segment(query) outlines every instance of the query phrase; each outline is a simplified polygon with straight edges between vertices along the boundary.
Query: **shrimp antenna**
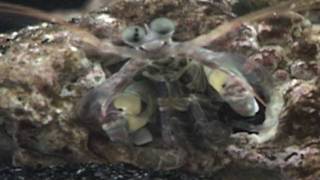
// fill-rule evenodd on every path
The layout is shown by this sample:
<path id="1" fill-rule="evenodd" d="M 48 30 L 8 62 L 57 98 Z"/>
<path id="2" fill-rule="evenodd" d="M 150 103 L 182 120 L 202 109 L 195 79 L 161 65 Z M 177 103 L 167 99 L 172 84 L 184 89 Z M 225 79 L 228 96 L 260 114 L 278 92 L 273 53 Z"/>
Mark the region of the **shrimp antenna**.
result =
<path id="1" fill-rule="evenodd" d="M 286 14 L 289 12 L 296 11 L 303 11 L 305 10 L 319 8 L 320 6 L 320 1 L 318 0 L 290 0 L 285 2 L 281 2 L 277 5 L 262 9 L 248 14 L 235 19 L 230 21 L 231 22 L 224 23 L 213 30 L 190 41 L 188 42 L 190 43 L 197 46 L 206 46 L 210 44 L 212 42 L 224 36 L 233 30 L 236 29 L 242 25 L 243 23 L 256 21 L 271 16 Z"/>
<path id="2" fill-rule="evenodd" d="M 2 3 L 1 1 L 0 6 L 0 13 L 4 13 L 18 15 L 30 17 L 38 20 L 42 20 L 50 23 L 62 25 L 68 29 L 81 37 L 81 40 L 94 46 L 99 46 L 100 42 L 100 40 L 92 34 L 89 32 L 72 25 L 68 22 L 62 17 L 58 15 L 54 15 L 40 10 L 25 6 L 7 3 Z"/>

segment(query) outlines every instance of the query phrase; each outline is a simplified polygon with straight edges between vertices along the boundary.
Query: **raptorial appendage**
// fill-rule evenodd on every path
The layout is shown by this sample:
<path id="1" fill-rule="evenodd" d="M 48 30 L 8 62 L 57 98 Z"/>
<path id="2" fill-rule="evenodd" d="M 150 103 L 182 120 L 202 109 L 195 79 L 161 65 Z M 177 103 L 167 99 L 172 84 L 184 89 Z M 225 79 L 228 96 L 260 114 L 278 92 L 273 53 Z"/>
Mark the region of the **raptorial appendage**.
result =
<path id="1" fill-rule="evenodd" d="M 125 129 L 125 126 L 127 126 L 127 122 L 124 122 L 123 115 L 128 115 L 123 113 L 117 109 L 113 103 L 119 95 L 121 95 L 123 90 L 129 86 L 133 82 L 133 78 L 145 65 L 145 61 L 137 60 L 131 60 L 126 63 L 118 72 L 114 74 L 104 82 L 100 85 L 89 91 L 87 95 L 83 97 L 80 103 L 78 111 L 81 121 L 94 129 L 105 129 L 109 126 L 119 126 Z M 116 139 L 118 138 L 110 136 L 111 139 Z M 133 101 L 128 100 L 128 102 L 135 103 L 131 101 Z M 125 136 L 125 134 L 117 134 L 120 135 Z M 123 139 L 127 137 L 123 137 Z"/>
<path id="2" fill-rule="evenodd" d="M 152 141 L 152 136 L 148 129 L 145 127 L 148 122 L 152 120 L 154 114 L 156 109 L 156 102 L 155 95 L 150 84 L 144 81 L 136 81 L 131 84 L 120 94 L 115 96 L 113 101 L 111 110 L 106 112 L 112 114 L 107 118 L 110 118 L 109 122 L 103 123 L 102 128 L 106 133 L 112 141 L 125 142 L 129 140 L 136 145 L 142 145 L 148 143 Z"/>

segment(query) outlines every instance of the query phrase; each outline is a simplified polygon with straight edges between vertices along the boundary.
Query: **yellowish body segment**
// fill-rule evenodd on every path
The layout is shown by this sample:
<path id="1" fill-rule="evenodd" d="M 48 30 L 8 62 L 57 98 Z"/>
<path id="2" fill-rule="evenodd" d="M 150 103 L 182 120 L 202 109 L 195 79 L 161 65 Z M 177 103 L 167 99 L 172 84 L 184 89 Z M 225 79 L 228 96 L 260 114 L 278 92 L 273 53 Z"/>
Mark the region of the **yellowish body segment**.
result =
<path id="1" fill-rule="evenodd" d="M 256 101 L 253 93 L 246 88 L 246 81 L 243 77 L 242 80 L 244 81 L 239 81 L 232 75 L 222 70 L 218 69 L 213 69 L 205 68 L 205 70 L 208 80 L 209 83 L 221 96 L 230 106 L 234 111 L 243 116 L 244 116 L 248 117 L 253 116 L 259 111 L 259 107 L 257 101 Z"/>
<path id="2" fill-rule="evenodd" d="M 205 68 L 206 73 L 208 78 L 209 84 L 217 91 L 221 94 L 221 93 L 223 90 L 223 86 L 227 80 L 228 79 L 228 75 L 224 72 L 218 69 L 210 70 L 207 68 Z"/>
<path id="3" fill-rule="evenodd" d="M 122 111 L 122 116 L 126 119 L 129 132 L 134 132 L 142 128 L 149 122 L 152 115 L 155 109 L 154 100 L 154 98 L 150 88 L 147 83 L 143 82 L 137 82 L 127 87 L 127 88 L 124 92 L 116 97 L 113 102 L 114 107 Z M 142 106 L 143 103 L 145 103 L 145 107 Z"/>
<path id="4" fill-rule="evenodd" d="M 119 109 L 122 109 L 126 114 L 131 115 L 138 115 L 141 111 L 141 99 L 137 95 L 131 94 L 123 94 L 119 96 L 113 102 L 115 107 Z"/>
<path id="5" fill-rule="evenodd" d="M 147 118 L 143 118 L 139 116 L 142 110 L 141 103 L 142 105 L 141 98 L 136 95 L 132 94 L 123 94 L 115 99 L 113 103 L 114 103 L 114 106 L 118 109 L 122 109 L 125 117 L 126 117 L 128 125 L 128 128 L 130 132 L 133 132 L 143 127 L 147 124 L 148 120 Z"/>

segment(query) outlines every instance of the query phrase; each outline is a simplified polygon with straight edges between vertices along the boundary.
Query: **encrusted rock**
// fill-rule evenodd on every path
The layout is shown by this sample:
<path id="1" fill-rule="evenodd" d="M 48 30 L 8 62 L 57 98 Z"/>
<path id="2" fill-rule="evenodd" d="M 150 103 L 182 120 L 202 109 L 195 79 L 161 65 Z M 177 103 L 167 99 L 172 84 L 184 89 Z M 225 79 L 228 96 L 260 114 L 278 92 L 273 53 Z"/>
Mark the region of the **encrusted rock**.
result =
<path id="1" fill-rule="evenodd" d="M 102 132 L 92 131 L 77 121 L 76 112 L 79 101 L 89 89 L 101 83 L 120 67 L 104 68 L 110 61 L 119 60 L 119 56 L 107 56 L 102 59 L 92 58 L 95 54 L 86 54 L 80 49 L 74 46 L 74 39 L 76 35 L 61 27 L 45 24 L 30 27 L 14 33 L 0 36 L 0 112 L 1 128 L 5 129 L 6 139 L 0 142 L 9 148 L 0 152 L 5 153 L 14 153 L 13 158 L 15 163 L 21 165 L 54 164 L 92 162 L 112 163 L 122 161 L 145 167 L 164 169 L 180 168 L 191 171 L 213 173 L 218 172 L 219 177 L 227 177 L 228 169 L 261 170 L 276 177 L 288 176 L 299 179 L 307 178 L 311 179 L 319 176 L 319 143 L 318 122 L 320 118 L 320 81 L 318 77 L 320 72 L 317 31 L 313 25 L 305 23 L 306 19 L 295 18 L 292 22 L 290 16 L 272 18 L 255 24 L 248 24 L 236 30 L 243 30 L 223 39 L 228 41 L 215 41 L 210 47 L 215 47 L 220 50 L 241 53 L 249 57 L 247 62 L 254 61 L 279 80 L 273 85 L 267 86 L 270 91 L 287 87 L 287 91 L 282 92 L 285 104 L 282 108 L 277 136 L 266 143 L 257 145 L 235 139 L 229 142 L 229 137 L 219 137 L 217 131 L 225 136 L 229 135 L 230 127 L 213 122 L 200 125 L 192 121 L 172 122 L 172 126 L 181 127 L 174 130 L 184 142 L 173 147 L 164 145 L 163 140 L 156 135 L 153 143 L 142 146 L 134 146 L 111 142 Z M 224 1 L 219 5 L 210 2 L 181 0 L 177 1 L 162 0 L 146 1 L 129 1 L 123 0 L 110 3 L 108 7 L 102 9 L 74 22 L 90 29 L 100 37 L 111 39 L 115 43 L 121 44 L 119 37 L 121 30 L 128 25 L 148 23 L 154 18 L 163 16 L 173 19 L 176 23 L 177 31 L 173 38 L 180 41 L 191 39 L 212 29 L 226 20 L 231 18 L 230 5 Z M 150 124 L 152 133 L 159 134 L 159 124 L 155 122 Z M 215 119 L 217 112 L 213 112 L 208 117 Z M 189 124 L 195 124 L 205 130 L 194 128 Z M 223 140 L 219 145 L 216 136 Z M 223 103 L 217 100 L 217 108 Z M 227 117 L 232 113 L 222 113 Z M 218 135 L 213 137 L 204 137 L 207 135 Z M 233 129 L 236 134 L 237 129 Z"/>
<path id="2" fill-rule="evenodd" d="M 15 127 L 10 132 L 12 137 L 19 148 L 15 151 L 14 161 L 18 164 L 38 164 L 32 158 L 27 160 L 28 152 L 32 149 L 31 154 L 36 153 L 45 156 L 60 156 L 68 154 L 69 158 L 80 162 L 97 159 L 88 151 L 87 144 L 88 134 L 84 128 L 77 125 L 73 122 L 75 113 L 75 104 L 87 89 L 95 85 L 91 80 L 97 80 L 93 77 L 89 80 L 85 80 L 95 69 L 93 63 L 87 59 L 84 53 L 73 46 L 70 42 L 71 35 L 69 32 L 44 24 L 41 26 L 37 26 L 23 30 L 16 34 L 14 38 L 6 48 L 5 54 L 0 61 L 0 81 L 1 85 L 0 90 L 0 101 L 1 117 L 5 119 L 5 124 L 9 127 Z M 95 76 L 105 78 L 105 74 L 102 70 L 102 72 Z M 46 164 L 51 164 L 46 162 L 43 156 L 40 161 Z"/>
<path id="3" fill-rule="evenodd" d="M 293 80 L 289 86 L 290 86 L 285 96 L 286 103 L 282 112 L 280 124 L 279 138 L 289 140 L 294 142 L 298 141 L 301 143 L 307 141 L 308 139 L 312 139 L 316 138 L 320 135 L 318 130 L 319 126 L 320 114 L 320 88 L 314 82 L 299 80 Z"/>

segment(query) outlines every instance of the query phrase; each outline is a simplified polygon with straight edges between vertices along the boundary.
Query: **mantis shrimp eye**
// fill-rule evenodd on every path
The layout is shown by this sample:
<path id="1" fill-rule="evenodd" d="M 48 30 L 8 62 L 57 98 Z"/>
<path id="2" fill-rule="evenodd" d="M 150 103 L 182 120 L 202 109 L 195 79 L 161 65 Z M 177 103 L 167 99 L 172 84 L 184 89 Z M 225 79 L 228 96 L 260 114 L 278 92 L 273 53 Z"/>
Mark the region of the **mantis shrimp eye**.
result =
<path id="1" fill-rule="evenodd" d="M 175 26 L 174 22 L 170 20 L 167 18 L 158 18 L 154 20 L 153 20 L 150 25 L 150 29 L 158 34 L 162 36 L 170 34 L 175 30 Z"/>
<path id="2" fill-rule="evenodd" d="M 133 46 L 138 45 L 142 43 L 146 34 L 145 30 L 142 27 L 138 26 L 130 26 L 123 31 L 122 36 L 123 41 L 128 44 Z"/>

